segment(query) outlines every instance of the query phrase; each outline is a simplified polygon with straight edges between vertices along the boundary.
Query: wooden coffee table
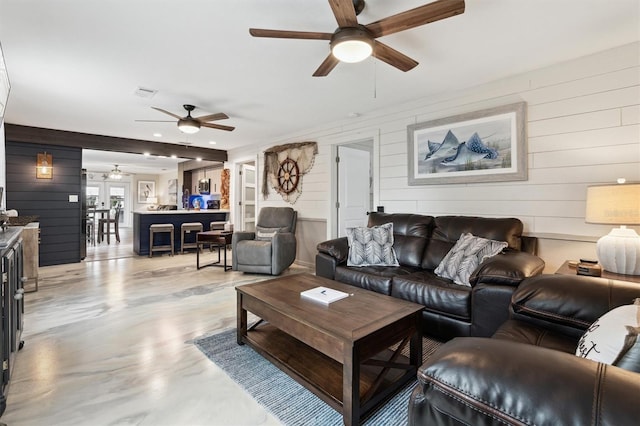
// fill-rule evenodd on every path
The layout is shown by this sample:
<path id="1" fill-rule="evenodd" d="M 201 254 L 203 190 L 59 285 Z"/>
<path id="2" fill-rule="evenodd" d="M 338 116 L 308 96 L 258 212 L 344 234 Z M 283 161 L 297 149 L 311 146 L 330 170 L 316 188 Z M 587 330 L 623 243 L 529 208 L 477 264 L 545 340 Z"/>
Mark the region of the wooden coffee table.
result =
<path id="1" fill-rule="evenodd" d="M 345 425 L 356 425 L 376 407 L 390 398 L 402 385 L 415 378 L 417 369 L 422 362 L 421 313 L 423 306 L 308 274 L 297 274 L 237 287 L 237 344 L 247 344 L 342 414 Z M 302 298 L 299 292 L 322 286 L 346 292 L 352 295 L 327 305 Z M 247 323 L 247 311 L 262 319 L 250 328 Z M 408 358 L 399 353 L 410 341 L 410 354 Z M 399 347 L 394 352 L 388 348 L 398 343 Z"/>

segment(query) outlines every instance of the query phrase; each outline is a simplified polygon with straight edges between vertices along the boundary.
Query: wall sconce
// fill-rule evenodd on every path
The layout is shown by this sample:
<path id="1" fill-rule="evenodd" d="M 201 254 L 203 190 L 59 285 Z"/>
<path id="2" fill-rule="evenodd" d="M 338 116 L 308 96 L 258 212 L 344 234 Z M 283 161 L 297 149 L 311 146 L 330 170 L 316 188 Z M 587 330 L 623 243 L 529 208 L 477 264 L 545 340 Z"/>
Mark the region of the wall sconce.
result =
<path id="1" fill-rule="evenodd" d="M 37 154 L 36 173 L 36 178 L 41 179 L 52 179 L 53 166 L 52 161 L 52 155 L 45 152 Z"/>

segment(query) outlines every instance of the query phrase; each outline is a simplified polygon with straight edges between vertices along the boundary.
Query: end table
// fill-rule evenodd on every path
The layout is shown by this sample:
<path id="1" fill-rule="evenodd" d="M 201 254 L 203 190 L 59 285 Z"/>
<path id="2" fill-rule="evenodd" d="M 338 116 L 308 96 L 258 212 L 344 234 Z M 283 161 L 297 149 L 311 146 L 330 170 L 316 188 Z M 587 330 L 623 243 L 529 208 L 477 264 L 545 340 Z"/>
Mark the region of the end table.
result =
<path id="1" fill-rule="evenodd" d="M 618 280 L 622 281 L 638 283 L 640 284 L 640 275 L 627 275 L 614 273 L 603 269 L 602 272 L 601 278 Z M 577 275 L 575 266 L 570 266 L 569 263 L 571 261 L 566 260 L 554 274 L 573 275 Z"/>

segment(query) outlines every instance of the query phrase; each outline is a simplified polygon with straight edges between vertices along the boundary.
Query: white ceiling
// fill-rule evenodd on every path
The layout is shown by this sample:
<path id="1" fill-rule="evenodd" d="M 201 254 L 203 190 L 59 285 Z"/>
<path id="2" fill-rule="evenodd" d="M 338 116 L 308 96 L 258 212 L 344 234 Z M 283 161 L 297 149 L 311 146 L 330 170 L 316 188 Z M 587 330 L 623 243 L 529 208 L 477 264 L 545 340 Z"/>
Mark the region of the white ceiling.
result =
<path id="1" fill-rule="evenodd" d="M 228 150 L 253 143 L 266 144 L 302 130 L 348 120 L 354 112 L 364 117 L 377 110 L 439 93 L 469 87 L 627 43 L 640 40 L 640 0 L 467 0 L 464 14 L 379 39 L 421 63 L 407 74 L 372 58 L 358 64 L 339 64 L 326 78 L 312 78 L 312 74 L 329 52 L 327 41 L 254 38 L 247 32 L 250 27 L 274 29 L 331 32 L 338 27 L 327 0 L 112 0 L 108 1 L 64 0 L 0 0 L 0 36 L 12 87 L 5 118 L 7 123 L 174 143 L 188 142 L 198 146 Z M 218 123 L 237 127 L 234 132 L 205 129 L 190 137 L 179 132 L 174 123 L 140 123 L 136 119 L 159 120 L 171 118 L 149 108 L 153 105 L 182 115 L 182 103 L 197 105 L 196 115 L 226 112 L 231 118 Z M 369 0 L 358 21 L 365 24 L 430 2 L 426 0 Z M 140 98 L 133 93 L 139 87 L 159 90 L 153 99 Z M 117 162 L 105 155 L 100 159 L 109 164 Z M 162 132 L 162 138 L 154 138 L 153 132 Z"/>

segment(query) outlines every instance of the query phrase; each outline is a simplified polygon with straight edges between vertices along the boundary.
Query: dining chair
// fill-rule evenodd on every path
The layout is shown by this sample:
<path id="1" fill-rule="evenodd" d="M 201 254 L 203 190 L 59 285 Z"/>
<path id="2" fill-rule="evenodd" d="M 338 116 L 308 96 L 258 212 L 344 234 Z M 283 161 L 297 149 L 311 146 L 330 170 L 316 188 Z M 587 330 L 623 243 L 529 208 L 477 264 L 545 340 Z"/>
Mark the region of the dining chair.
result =
<path id="1" fill-rule="evenodd" d="M 116 240 L 119 244 L 120 240 L 119 229 L 119 221 L 122 208 L 118 205 L 115 209 L 115 213 L 113 217 L 110 216 L 106 218 L 100 218 L 98 222 L 99 238 L 100 243 L 104 240 L 104 236 L 107 235 L 107 242 L 109 245 L 110 241 L 109 235 L 115 235 Z M 113 231 L 110 229 L 113 223 Z"/>

